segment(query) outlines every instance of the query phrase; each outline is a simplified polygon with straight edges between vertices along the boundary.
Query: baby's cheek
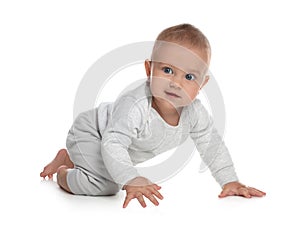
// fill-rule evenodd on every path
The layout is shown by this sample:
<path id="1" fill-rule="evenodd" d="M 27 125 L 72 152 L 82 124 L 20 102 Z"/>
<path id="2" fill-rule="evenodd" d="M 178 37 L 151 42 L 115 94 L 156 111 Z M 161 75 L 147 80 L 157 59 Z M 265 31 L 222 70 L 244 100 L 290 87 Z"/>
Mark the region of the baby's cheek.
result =
<path id="1" fill-rule="evenodd" d="M 185 89 L 183 100 L 183 104 L 186 105 L 188 105 L 193 102 L 196 97 L 198 93 L 198 91 L 191 89 Z"/>
<path id="2" fill-rule="evenodd" d="M 168 82 L 167 80 L 159 77 L 153 77 L 151 83 L 151 91 L 153 95 L 162 93 Z"/>
<path id="3" fill-rule="evenodd" d="M 197 97 L 198 93 L 198 90 L 191 90 L 189 94 L 190 99 L 193 100 Z"/>

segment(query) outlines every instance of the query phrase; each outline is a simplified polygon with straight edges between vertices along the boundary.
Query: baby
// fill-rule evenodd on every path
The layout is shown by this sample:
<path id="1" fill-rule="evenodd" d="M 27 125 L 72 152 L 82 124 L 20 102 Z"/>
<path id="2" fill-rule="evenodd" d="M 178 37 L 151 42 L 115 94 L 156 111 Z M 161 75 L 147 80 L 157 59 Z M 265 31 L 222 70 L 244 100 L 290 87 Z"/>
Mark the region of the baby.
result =
<path id="1" fill-rule="evenodd" d="M 73 123 L 67 138 L 67 149 L 60 149 L 55 158 L 45 167 L 39 176 L 51 178 L 57 172 L 57 182 L 61 188 L 72 194 L 81 195 L 114 195 L 122 189 L 126 191 L 126 197 L 122 207 L 126 208 L 130 201 L 136 198 L 142 206 L 146 208 L 145 197 L 155 205 L 159 205 L 158 198 L 162 201 L 163 197 L 159 191 L 161 187 L 140 175 L 135 165 L 148 160 L 161 153 L 181 145 L 189 136 L 193 140 L 202 159 L 222 188 L 219 198 L 235 195 L 251 198 L 252 196 L 261 197 L 266 193 L 252 187 L 248 187 L 239 182 L 229 153 L 221 138 L 214 127 L 210 116 L 196 96 L 209 80 L 207 73 L 211 54 L 209 42 L 200 30 L 189 24 L 181 24 L 163 30 L 156 39 L 153 49 L 151 59 L 145 61 L 145 66 L 147 81 L 130 91 L 123 94 L 113 103 L 101 103 L 99 107 L 80 114 Z"/>

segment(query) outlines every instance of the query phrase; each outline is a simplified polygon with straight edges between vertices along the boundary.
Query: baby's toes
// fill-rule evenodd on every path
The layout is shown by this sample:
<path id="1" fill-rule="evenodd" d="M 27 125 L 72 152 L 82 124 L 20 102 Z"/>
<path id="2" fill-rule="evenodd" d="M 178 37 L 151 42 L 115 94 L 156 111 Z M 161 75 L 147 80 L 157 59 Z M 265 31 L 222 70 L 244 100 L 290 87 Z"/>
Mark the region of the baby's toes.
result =
<path id="1" fill-rule="evenodd" d="M 52 178 L 53 174 L 53 170 L 51 166 L 47 165 L 48 166 L 44 167 L 44 169 L 40 174 L 40 176 L 44 178 L 48 176 L 50 179 L 50 175 Z"/>
<path id="2" fill-rule="evenodd" d="M 46 178 L 48 174 L 46 173 L 45 169 L 40 173 L 40 177 L 43 177 L 45 180 L 45 176 Z"/>

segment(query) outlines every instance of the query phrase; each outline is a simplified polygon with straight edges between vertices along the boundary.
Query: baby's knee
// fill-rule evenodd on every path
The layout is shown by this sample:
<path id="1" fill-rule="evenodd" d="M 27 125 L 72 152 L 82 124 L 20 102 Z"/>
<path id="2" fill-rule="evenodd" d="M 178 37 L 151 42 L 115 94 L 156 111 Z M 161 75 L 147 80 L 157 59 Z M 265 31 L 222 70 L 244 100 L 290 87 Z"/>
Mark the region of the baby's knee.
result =
<path id="1" fill-rule="evenodd" d="M 68 167 L 65 165 L 60 165 L 62 166 L 58 167 L 57 171 L 57 175 L 61 175 L 67 172 Z"/>
<path id="2" fill-rule="evenodd" d="M 68 166 L 63 165 L 61 166 L 57 169 L 57 182 L 60 184 L 65 181 L 66 181 L 67 167 Z"/>
<path id="3" fill-rule="evenodd" d="M 58 185 L 66 191 L 70 193 L 72 193 L 69 188 L 67 182 L 67 173 L 68 167 L 63 165 L 64 166 L 60 166 L 57 171 L 57 181 Z"/>

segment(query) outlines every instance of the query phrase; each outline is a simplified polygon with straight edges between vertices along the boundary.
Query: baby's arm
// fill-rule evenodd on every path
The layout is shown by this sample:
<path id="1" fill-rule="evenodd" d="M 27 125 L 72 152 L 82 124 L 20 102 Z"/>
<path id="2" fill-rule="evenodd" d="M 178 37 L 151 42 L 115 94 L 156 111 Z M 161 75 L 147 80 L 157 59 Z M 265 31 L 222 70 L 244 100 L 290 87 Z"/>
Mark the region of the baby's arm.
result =
<path id="1" fill-rule="evenodd" d="M 130 156 L 128 152 L 128 149 L 131 144 L 133 139 L 137 139 L 138 133 L 143 125 L 143 119 L 144 115 L 143 112 L 136 103 L 136 100 L 129 97 L 122 98 L 115 103 L 109 123 L 103 134 L 101 151 L 104 163 L 114 182 L 120 184 L 127 194 L 123 205 L 124 209 L 132 199 L 137 198 L 142 207 L 146 207 L 144 197 L 148 198 L 153 204 L 158 205 L 158 202 L 156 198 L 163 199 L 162 195 L 157 191 L 161 188 L 157 185 L 152 183 L 147 179 L 140 176 L 133 164 Z"/>
<path id="2" fill-rule="evenodd" d="M 138 132 L 140 125 L 140 121 L 142 120 L 142 116 L 134 112 L 135 104 L 135 100 L 131 97 L 122 97 L 113 104 L 111 111 L 108 116 L 108 121 L 107 125 L 105 129 L 102 133 L 101 152 L 105 166 L 108 171 L 114 182 L 119 184 L 122 186 L 134 178 L 139 176 L 138 172 L 134 166 L 128 151 L 128 149 L 131 144 L 133 139 L 137 137 Z"/>
<path id="3" fill-rule="evenodd" d="M 213 126 L 213 122 L 211 118 L 208 114 L 205 108 L 200 103 L 197 103 L 197 107 L 199 114 L 196 118 L 198 119 L 193 128 L 191 132 L 191 136 L 195 143 L 202 159 L 209 169 L 216 180 L 222 188 L 222 191 L 218 197 L 222 198 L 235 195 L 250 198 L 254 196 L 259 197 L 266 195 L 266 193 L 255 188 L 246 186 L 239 182 L 236 174 L 232 160 L 227 148 L 223 142 L 217 131 Z"/>
<path id="4" fill-rule="evenodd" d="M 226 184 L 230 182 L 238 181 L 238 178 L 235 172 L 234 166 L 230 155 L 220 136 L 215 128 L 214 128 L 212 119 L 202 104 L 197 100 L 194 104 L 193 112 L 191 112 L 191 118 L 192 128 L 190 132 L 190 135 L 194 142 L 205 166 L 209 168 L 213 176 L 222 188 Z"/>

